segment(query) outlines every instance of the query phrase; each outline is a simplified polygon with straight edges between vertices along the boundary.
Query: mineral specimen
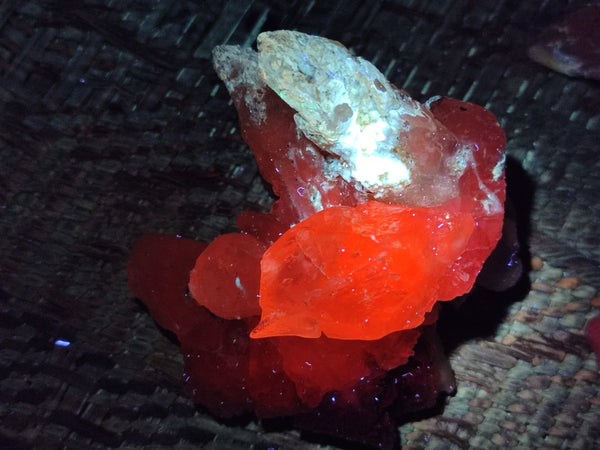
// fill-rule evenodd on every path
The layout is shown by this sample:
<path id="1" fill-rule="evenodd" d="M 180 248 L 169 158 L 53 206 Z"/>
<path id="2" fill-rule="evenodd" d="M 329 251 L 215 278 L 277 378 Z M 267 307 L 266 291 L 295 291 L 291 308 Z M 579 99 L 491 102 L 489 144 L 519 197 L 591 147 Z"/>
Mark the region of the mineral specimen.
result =
<path id="1" fill-rule="evenodd" d="M 558 72 L 571 76 L 582 77 L 600 80 L 600 6 L 590 4 L 571 12 L 558 21 L 545 28 L 528 50 L 530 58 L 537 62 Z"/>
<path id="2" fill-rule="evenodd" d="M 500 238 L 504 208 L 504 134 L 492 113 L 478 106 L 444 97 L 422 105 L 391 84 L 373 65 L 355 56 L 337 42 L 292 31 L 262 32 L 258 39 L 258 52 L 234 46 L 217 47 L 214 52 L 215 69 L 228 88 L 239 114 L 242 134 L 256 157 L 261 173 L 278 198 L 268 214 L 245 212 L 237 219 L 241 232 L 222 235 L 204 249 L 202 244 L 154 235 L 143 237 L 134 249 L 128 268 L 130 288 L 146 303 L 160 325 L 176 332 L 186 364 L 186 379 L 194 398 L 217 416 L 230 417 L 253 412 L 263 418 L 289 415 L 298 427 L 332 434 L 378 446 L 393 446 L 394 417 L 434 406 L 440 392 L 453 391 L 447 367 L 437 347 L 434 330 L 438 304 L 469 292 L 485 260 Z M 189 295 L 184 285 L 189 278 Z"/>

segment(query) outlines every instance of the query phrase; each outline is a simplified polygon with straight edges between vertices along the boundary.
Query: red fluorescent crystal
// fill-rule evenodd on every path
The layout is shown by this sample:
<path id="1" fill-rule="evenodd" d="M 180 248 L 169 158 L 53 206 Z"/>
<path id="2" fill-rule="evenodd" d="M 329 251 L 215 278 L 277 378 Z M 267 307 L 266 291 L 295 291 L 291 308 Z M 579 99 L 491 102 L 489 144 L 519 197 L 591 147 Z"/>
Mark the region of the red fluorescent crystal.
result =
<path id="1" fill-rule="evenodd" d="M 456 136 L 458 144 L 473 146 L 472 156 L 459 182 L 459 195 L 446 201 L 439 207 L 420 208 L 430 221 L 446 212 L 461 220 L 463 232 L 453 229 L 457 236 L 463 237 L 466 230 L 472 235 L 467 243 L 457 238 L 453 248 L 447 248 L 451 255 L 446 270 L 448 277 L 439 276 L 437 289 L 413 303 L 422 311 L 413 311 L 418 315 L 428 311 L 437 300 L 449 300 L 466 293 L 470 290 L 481 267 L 500 237 L 504 212 L 505 184 L 503 173 L 498 172 L 497 167 L 502 166 L 505 137 L 494 116 L 486 109 L 476 105 L 447 98 L 432 103 L 431 109 L 436 119 Z M 350 227 L 349 217 L 359 216 L 362 206 L 343 209 L 330 207 L 293 227 L 265 253 L 261 283 L 261 304 L 264 323 L 253 333 L 255 337 L 292 334 L 308 337 L 318 337 L 320 329 L 315 323 L 321 321 L 322 303 L 315 304 L 311 318 L 309 308 L 302 307 L 298 314 L 294 313 L 283 319 L 279 313 L 288 305 L 292 308 L 299 302 L 289 301 L 292 296 L 301 295 L 293 286 L 304 285 L 303 293 L 312 291 L 307 287 L 325 280 L 309 280 L 313 269 L 321 270 L 322 257 L 333 258 L 340 255 L 340 249 L 353 247 L 353 241 L 370 242 L 360 237 L 366 233 L 354 225 L 354 231 L 343 231 L 345 226 Z M 403 329 L 407 320 L 414 320 L 412 314 L 402 320 L 389 314 L 382 303 L 377 303 L 372 312 L 390 320 L 388 326 L 373 325 L 372 332 L 365 331 L 364 319 L 368 316 L 357 314 L 356 318 L 340 324 L 338 328 L 349 325 L 348 332 L 332 331 L 327 336 L 345 339 L 374 339 L 396 329 Z M 433 267 L 444 256 L 439 250 L 436 258 L 422 251 L 416 244 L 411 247 L 421 253 L 416 260 L 410 255 L 412 269 L 407 271 L 401 281 L 388 278 L 388 284 L 375 284 L 375 279 L 353 280 L 377 291 L 393 303 L 403 289 L 398 289 L 401 282 L 409 283 L 417 270 L 415 263 L 421 260 L 425 266 L 438 274 Z M 363 228 L 385 229 L 386 215 L 393 215 L 393 210 L 403 206 L 370 202 L 372 212 L 364 215 Z M 402 242 L 415 242 L 426 216 L 406 217 L 396 237 Z M 271 316 L 277 317 L 279 322 L 303 319 L 303 332 L 296 326 L 271 332 L 263 330 Z M 274 214 L 293 209 L 293 206 L 280 207 L 295 200 L 294 189 L 288 189 L 286 197 L 279 200 Z M 440 227 L 438 234 L 430 234 L 427 244 L 434 245 L 455 239 L 450 235 L 444 235 L 446 228 Z M 364 258 L 377 260 L 382 268 L 386 263 L 377 258 L 378 252 L 363 254 Z M 340 297 L 330 297 L 330 303 L 339 315 L 344 308 L 336 308 Z M 385 295 L 391 281 L 395 281 L 393 295 Z M 470 230 L 465 218 L 467 214 L 475 224 L 474 230 Z M 329 246 L 328 256 L 322 255 L 322 249 L 314 248 L 322 245 Z M 249 140 L 255 155 L 262 147 Z M 286 279 L 291 283 L 289 291 L 280 282 Z M 338 272 L 347 274 L 347 269 L 339 265 Z M 340 282 L 341 278 L 339 274 L 328 277 Z M 354 313 L 359 300 L 348 309 Z M 348 219 L 341 219 L 342 210 L 347 212 Z M 411 323 L 413 327 L 421 323 L 418 319 Z M 334 271 L 337 263 L 327 265 Z M 380 253 L 389 244 L 382 243 Z M 376 271 L 376 262 L 368 267 Z M 346 283 L 344 288 L 351 289 L 351 283 Z M 288 184 L 295 188 L 294 178 Z M 342 204 L 354 205 L 352 200 Z M 334 288 L 343 293 L 342 286 Z M 388 242 L 395 232 L 390 232 Z M 355 327 L 362 320 L 364 325 Z M 393 225 L 400 228 L 400 223 Z"/>
<path id="2" fill-rule="evenodd" d="M 452 271 L 455 260 L 463 253 L 475 227 L 472 217 L 468 214 L 451 212 L 443 207 L 416 208 L 370 201 L 356 207 L 333 207 L 320 211 L 289 230 L 266 251 L 261 264 L 261 297 L 262 321 L 250 336 L 255 338 L 288 335 L 316 338 L 323 332 L 330 338 L 343 339 L 379 339 L 392 332 L 413 329 L 423 322 L 424 316 L 438 299 L 446 300 L 451 299 L 441 287 L 449 285 L 451 290 L 470 290 L 470 279 L 462 276 L 462 272 Z"/>
<path id="3" fill-rule="evenodd" d="M 277 94 L 260 76 L 255 52 L 234 46 L 215 49 L 215 68 L 229 89 L 240 118 L 242 134 L 256 157 L 261 173 L 278 197 L 269 214 L 246 212 L 237 219 L 241 233 L 224 234 L 208 245 L 150 234 L 136 243 L 128 268 L 130 288 L 144 301 L 159 324 L 177 334 L 186 365 L 185 376 L 193 397 L 216 415 L 227 418 L 253 412 L 259 417 L 291 416 L 298 427 L 332 434 L 383 447 L 393 446 L 394 422 L 390 410 L 395 416 L 433 407 L 440 391 L 450 391 L 446 367 L 435 340 L 436 304 L 467 293 L 499 238 L 503 220 L 505 193 L 503 166 L 504 134 L 492 113 L 479 106 L 446 98 L 422 106 L 378 76 L 379 72 L 360 59 L 352 60 L 376 79 L 374 97 L 385 91 L 400 103 L 399 128 L 396 139 L 387 132 L 375 134 L 376 146 L 369 142 L 354 156 L 347 148 L 313 134 L 311 126 L 322 126 L 311 114 L 327 114 L 300 95 L 308 111 L 292 109 L 295 94 L 274 83 Z M 382 182 L 399 179 L 381 188 L 373 184 L 366 158 L 384 156 L 388 139 L 395 145 L 389 165 L 408 171 L 375 173 Z M 331 126 L 335 132 L 357 107 L 350 95 L 348 102 L 335 106 Z M 259 43 L 266 54 L 281 35 L 268 33 Z M 381 123 L 369 123 L 371 114 L 361 116 L 362 132 Z M 282 32 L 285 39 L 306 39 L 300 33 Z M 269 82 L 269 65 L 259 71 Z M 194 302 L 186 292 L 187 279 Z"/>
<path id="4" fill-rule="evenodd" d="M 135 295 L 143 301 L 158 324 L 162 327 L 171 331 L 179 336 L 184 334 L 196 325 L 193 312 L 200 308 L 196 301 L 186 294 L 190 271 L 194 266 L 198 257 L 207 246 L 205 243 L 187 239 L 155 234 L 146 234 L 139 239 L 132 250 L 127 267 L 128 279 L 128 285 Z"/>
<path id="5" fill-rule="evenodd" d="M 325 158 L 305 136 L 298 134 L 293 117 L 295 112 L 271 90 L 265 87 L 263 92 L 259 93 L 250 86 L 240 85 L 232 96 L 242 127 L 242 135 L 252 150 L 260 168 L 261 175 L 272 187 L 273 192 L 279 198 L 274 202 L 269 215 L 250 211 L 243 212 L 236 221 L 241 231 L 255 236 L 264 242 L 271 244 L 293 225 L 319 211 L 323 207 L 316 207 L 314 199 L 318 197 L 324 207 L 344 205 L 355 205 L 366 200 L 365 196 L 341 179 L 332 184 L 324 175 Z M 247 95 L 254 96 L 260 95 L 265 108 L 265 118 L 259 124 L 252 119 L 252 113 L 248 108 L 244 100 Z"/>

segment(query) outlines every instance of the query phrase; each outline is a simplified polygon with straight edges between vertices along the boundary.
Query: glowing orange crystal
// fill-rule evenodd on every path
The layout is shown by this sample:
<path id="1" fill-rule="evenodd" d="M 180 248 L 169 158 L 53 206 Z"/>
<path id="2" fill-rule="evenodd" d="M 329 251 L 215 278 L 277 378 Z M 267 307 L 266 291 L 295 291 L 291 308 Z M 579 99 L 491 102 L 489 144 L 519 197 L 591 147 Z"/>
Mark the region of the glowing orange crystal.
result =
<path id="1" fill-rule="evenodd" d="M 289 230 L 266 251 L 261 264 L 261 296 L 262 320 L 250 335 L 255 338 L 282 335 L 294 335 L 312 338 L 319 337 L 323 331 L 329 338 L 344 339 L 378 339 L 392 332 L 415 328 L 423 322 L 424 316 L 438 299 L 447 297 L 446 293 L 438 291 L 440 280 L 454 275 L 449 273 L 455 261 L 464 251 L 475 226 L 472 216 L 464 213 L 455 213 L 439 207 L 419 208 L 385 204 L 371 201 L 356 207 L 332 207 L 315 214 Z M 470 288 L 469 280 L 454 280 Z"/>

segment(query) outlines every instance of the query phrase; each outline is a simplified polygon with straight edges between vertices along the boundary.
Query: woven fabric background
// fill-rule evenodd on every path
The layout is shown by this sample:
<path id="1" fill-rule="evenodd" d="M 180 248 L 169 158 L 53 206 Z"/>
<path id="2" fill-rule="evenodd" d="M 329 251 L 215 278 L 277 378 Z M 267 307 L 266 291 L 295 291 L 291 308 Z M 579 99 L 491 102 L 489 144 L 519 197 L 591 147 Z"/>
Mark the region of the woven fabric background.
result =
<path id="1" fill-rule="evenodd" d="M 484 105 L 496 114 L 508 134 L 509 185 L 522 213 L 521 224 L 531 254 L 543 258 L 544 268 L 530 272 L 530 292 L 500 295 L 472 311 L 474 327 L 458 336 L 450 354 L 459 389 L 441 414 L 402 426 L 403 443 L 407 448 L 600 448 L 600 376 L 582 331 L 587 320 L 599 312 L 596 289 L 600 286 L 600 84 L 564 76 L 529 61 L 525 47 L 546 24 L 587 2 L 581 1 L 460 0 L 314 1 L 92 0 L 0 1 L 0 447 L 7 448 L 255 448 L 319 448 L 319 443 L 305 443 L 297 432 L 264 433 L 258 422 L 228 427 L 196 408 L 185 394 L 181 374 L 183 366 L 177 345 L 160 329 L 126 287 L 125 263 L 134 240 L 147 231 L 208 240 L 233 229 L 236 216 L 245 209 L 267 210 L 270 203 L 251 154 L 240 137 L 236 113 L 210 62 L 211 48 L 222 43 L 252 44 L 259 31 L 288 28 L 335 38 L 375 64 L 395 83 L 422 101 L 434 95 L 447 95 Z"/>

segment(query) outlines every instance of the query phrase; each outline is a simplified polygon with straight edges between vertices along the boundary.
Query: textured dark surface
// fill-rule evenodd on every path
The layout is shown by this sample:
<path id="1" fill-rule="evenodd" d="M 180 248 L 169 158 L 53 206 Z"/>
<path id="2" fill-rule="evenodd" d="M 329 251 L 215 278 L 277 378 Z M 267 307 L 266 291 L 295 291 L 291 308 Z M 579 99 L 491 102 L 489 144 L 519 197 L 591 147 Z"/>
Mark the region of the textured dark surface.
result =
<path id="1" fill-rule="evenodd" d="M 223 43 L 251 44 L 260 30 L 291 28 L 336 39 L 376 64 L 391 80 L 420 100 L 440 94 L 476 102 L 494 111 L 505 128 L 512 165 L 508 182 L 529 216 L 529 251 L 545 260 L 544 269 L 531 273 L 533 290 L 527 295 L 500 299 L 505 314 L 492 314 L 490 328 L 461 335 L 451 357 L 459 388 L 442 415 L 402 426 L 405 446 L 437 448 L 599 448 L 600 397 L 596 364 L 582 335 L 583 324 L 598 311 L 591 303 L 600 282 L 600 175 L 600 84 L 556 74 L 528 60 L 524 47 L 546 23 L 585 2 L 501 1 L 351 1 L 311 2 L 289 1 L 178 1 L 0 1 L 0 447 L 101 448 L 112 447 L 307 448 L 295 432 L 263 433 L 258 423 L 224 426 L 195 407 L 184 392 L 178 348 L 158 327 L 126 288 L 125 265 L 132 242 L 143 232 L 159 232 L 207 240 L 234 228 L 234 219 L 243 209 L 267 209 L 270 203 L 252 157 L 239 135 L 236 113 L 208 60 L 212 46 Z M 582 283 L 572 290 L 556 284 L 563 276 L 578 276 Z M 58 338 L 71 342 L 67 348 L 56 344 Z M 474 312 L 486 315 L 486 307 L 479 306 Z"/>

